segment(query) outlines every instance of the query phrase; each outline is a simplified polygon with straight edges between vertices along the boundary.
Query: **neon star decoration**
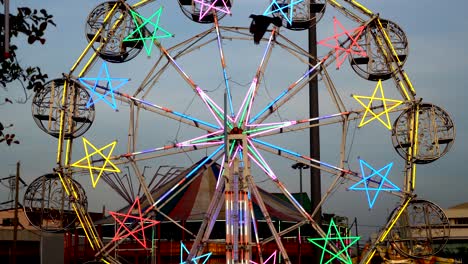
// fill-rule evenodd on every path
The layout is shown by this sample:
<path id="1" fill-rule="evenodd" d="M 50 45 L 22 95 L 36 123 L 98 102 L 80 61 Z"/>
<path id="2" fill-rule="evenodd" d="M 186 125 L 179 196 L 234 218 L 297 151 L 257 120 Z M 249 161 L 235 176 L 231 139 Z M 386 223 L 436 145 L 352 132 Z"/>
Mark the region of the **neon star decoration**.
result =
<path id="1" fill-rule="evenodd" d="M 273 0 L 269 6 L 267 8 L 263 14 L 265 16 L 276 13 L 280 13 L 286 20 L 288 24 L 292 24 L 293 17 L 294 11 L 294 6 L 304 1 L 305 0 L 290 0 L 290 4 L 279 4 L 277 0 Z"/>
<path id="2" fill-rule="evenodd" d="M 86 107 L 88 108 L 92 105 L 101 100 L 111 106 L 114 110 L 117 109 L 116 101 L 114 95 L 114 91 L 120 88 L 127 83 L 129 79 L 121 78 L 111 78 L 108 70 L 107 63 L 103 62 L 97 77 L 93 78 L 83 77 L 78 79 L 82 84 L 90 90 L 95 97 L 91 96 L 87 102 Z M 105 90 L 104 95 L 96 91 L 97 88 Z"/>
<path id="3" fill-rule="evenodd" d="M 212 254 L 212 252 L 211 252 L 192 258 L 191 262 L 189 263 L 200 264 L 206 264 L 209 258 Z M 181 242 L 180 255 L 180 264 L 188 264 L 188 262 L 184 261 L 183 259 L 184 251 L 187 255 L 188 254 L 190 253 L 188 249 L 186 247 L 183 242 Z M 199 260 L 203 260 L 203 262 L 198 262 Z"/>
<path id="4" fill-rule="evenodd" d="M 318 44 L 335 49 L 336 65 L 337 69 L 339 69 L 347 57 L 351 54 L 355 54 L 366 58 L 367 54 L 361 46 L 357 42 L 357 41 L 363 32 L 366 26 L 361 26 L 350 30 L 346 30 L 342 24 L 334 17 L 333 19 L 334 23 L 334 31 L 335 35 L 324 39 L 318 42 Z M 347 40 L 348 39 L 352 42 L 348 47 L 344 47 L 343 43 Z M 343 42 L 339 40 L 341 36 L 346 36 L 347 38 L 343 40 Z M 338 29 L 342 29 L 340 33 L 338 33 Z"/>
<path id="5" fill-rule="evenodd" d="M 93 188 L 95 188 L 101 176 L 104 171 L 113 172 L 120 172 L 120 169 L 114 165 L 110 159 L 112 153 L 114 149 L 117 142 L 114 141 L 107 145 L 98 149 L 83 136 L 83 143 L 86 156 L 72 164 L 71 167 L 85 168 L 89 169 L 91 179 Z M 98 156 L 97 160 L 98 159 L 104 160 L 102 166 L 94 166 L 91 157 L 96 156 L 94 155 Z M 110 147 L 109 151 L 106 156 L 103 152 Z M 94 151 L 90 153 L 89 147 L 91 147 Z M 96 171 L 98 176 L 94 177 L 94 176 Z"/>
<path id="6" fill-rule="evenodd" d="M 389 116 L 389 112 L 391 111 L 404 102 L 400 100 L 390 99 L 385 98 L 384 92 L 381 80 L 379 80 L 372 95 L 373 96 L 365 96 L 353 95 L 353 98 L 357 100 L 366 110 L 360 122 L 359 127 L 361 127 L 376 119 L 382 123 L 386 128 L 390 130 L 392 129 Z M 372 108 L 373 108 L 372 103 L 375 101 L 381 101 L 383 106 L 383 111 L 379 113 L 374 112 Z M 376 97 L 377 91 L 380 91 L 381 97 Z M 366 105 L 362 99 L 370 100 Z M 381 118 L 385 114 L 385 120 Z M 367 116 L 371 116 L 371 117 L 366 120 Z M 388 104 L 392 102 L 394 104 Z"/>
<path id="7" fill-rule="evenodd" d="M 195 0 L 193 1 L 200 4 L 200 10 L 199 21 L 200 21 L 208 14 L 214 10 L 227 14 L 231 14 L 231 12 L 227 0 Z"/>
<path id="8" fill-rule="evenodd" d="M 145 248 L 148 248 L 146 242 L 145 229 L 154 226 L 160 222 L 158 221 L 147 218 L 143 218 L 139 197 L 137 196 L 132 206 L 128 210 L 127 214 L 125 214 L 114 212 L 109 212 L 110 214 L 116 221 L 120 225 L 115 234 L 115 235 L 112 241 L 114 242 L 126 238 L 131 235 L 137 242 Z M 132 230 L 127 226 L 128 222 L 133 223 L 138 222 L 138 227 Z M 132 212 L 137 208 L 138 216 L 132 215 Z M 140 236 L 135 235 L 140 232 Z M 120 234 L 123 233 L 123 235 Z"/>
<path id="9" fill-rule="evenodd" d="M 269 263 L 269 260 L 272 259 L 272 263 L 270 264 L 274 264 L 276 263 L 276 259 L 277 251 L 275 250 L 270 257 L 269 257 L 262 263 L 261 264 L 265 264 Z M 251 260 L 250 259 L 250 263 L 253 264 L 258 264 L 260 263 L 255 262 Z"/>
<path id="10" fill-rule="evenodd" d="M 387 178 L 390 171 L 393 165 L 393 162 L 388 164 L 382 168 L 378 170 L 376 170 L 371 166 L 363 160 L 359 159 L 362 176 L 362 180 L 356 183 L 348 189 L 350 190 L 361 191 L 366 191 L 369 207 L 372 208 L 378 196 L 381 191 L 400 191 L 401 189 L 389 180 Z M 378 187 L 370 187 L 369 184 L 371 181 L 378 184 Z M 366 168 L 372 172 L 366 176 Z M 371 192 L 375 192 L 373 197 L 371 196 Z"/>
<path id="11" fill-rule="evenodd" d="M 320 264 L 325 264 L 334 263 L 334 260 L 337 260 L 343 263 L 348 264 L 352 264 L 352 260 L 347 250 L 361 238 L 352 236 L 348 237 L 342 237 L 333 219 L 331 219 L 329 227 L 327 234 L 325 238 L 309 238 L 308 240 L 318 247 L 322 249 L 322 252 Z M 338 248 L 338 252 L 332 251 L 327 247 L 329 243 L 334 245 Z M 325 259 L 325 252 L 331 255 L 330 259 Z M 317 241 L 323 241 L 323 244 L 321 244 Z M 333 243 L 330 241 L 334 241 Z"/>
<path id="12" fill-rule="evenodd" d="M 144 17 L 132 10 L 130 10 L 135 25 L 137 25 L 136 29 L 132 32 L 123 40 L 124 42 L 133 41 L 142 41 L 148 56 L 150 57 L 154 42 L 156 39 L 167 38 L 174 36 L 166 30 L 159 26 L 160 17 L 163 9 L 161 6 L 154 14 L 147 18 Z M 146 26 L 153 26 L 152 34 Z M 163 33 L 158 35 L 158 32 L 162 32 Z M 147 43 L 149 40 L 149 44 Z M 152 21 L 155 20 L 155 22 Z"/>

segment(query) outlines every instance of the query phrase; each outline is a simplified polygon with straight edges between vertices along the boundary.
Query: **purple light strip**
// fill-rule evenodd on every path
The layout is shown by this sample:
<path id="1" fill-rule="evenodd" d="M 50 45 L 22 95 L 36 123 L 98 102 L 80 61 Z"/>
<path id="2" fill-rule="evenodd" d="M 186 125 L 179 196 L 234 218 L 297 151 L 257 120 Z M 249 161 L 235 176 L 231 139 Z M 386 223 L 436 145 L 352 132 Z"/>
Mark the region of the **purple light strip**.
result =
<path id="1" fill-rule="evenodd" d="M 289 121 L 272 123 L 266 124 L 267 123 L 259 124 L 251 124 L 247 126 L 260 127 L 269 125 L 273 126 L 274 125 L 280 125 L 282 126 L 277 126 L 270 129 L 250 134 L 249 137 L 251 138 L 260 135 L 268 133 L 272 131 L 277 130 L 298 124 L 306 123 L 310 122 L 317 121 L 324 119 L 327 119 L 340 116 L 347 115 L 351 112 L 344 112 L 340 113 L 313 118 L 308 119 L 298 120 Z"/>
<path id="2" fill-rule="evenodd" d="M 207 138 L 211 136 L 218 135 L 223 133 L 223 130 L 219 130 L 217 131 L 200 136 L 192 139 L 181 142 L 176 144 L 177 145 L 183 146 L 192 145 L 190 142 L 196 141 L 202 139 Z"/>
<path id="3" fill-rule="evenodd" d="M 286 89 L 276 98 L 262 110 L 254 117 L 249 121 L 249 123 L 253 123 L 254 122 L 269 109 L 277 102 L 296 86 L 300 82 L 305 78 L 309 76 L 311 73 L 317 69 L 317 67 L 323 63 L 324 59 L 323 59 L 315 65 L 310 69 L 302 76 L 292 84 Z"/>
<path id="4" fill-rule="evenodd" d="M 253 160 L 256 165 L 257 163 L 257 166 L 261 168 L 268 176 L 274 180 L 276 180 L 277 179 L 275 175 L 270 174 L 266 169 L 266 168 L 263 167 L 249 152 L 248 155 L 251 159 L 252 160 Z"/>
<path id="5" fill-rule="evenodd" d="M 243 120 L 245 126 L 246 123 L 247 124 L 250 118 L 250 113 L 252 108 L 253 102 L 257 93 L 258 83 L 258 79 L 260 78 L 261 70 L 262 69 L 266 59 L 267 55 L 271 49 L 272 45 L 272 41 L 275 35 L 276 30 L 276 26 L 272 31 L 266 48 L 263 55 L 262 59 L 258 68 L 257 71 L 256 75 L 254 79 L 255 81 L 255 86 L 251 96 L 250 95 L 250 100 L 248 104 L 247 114 L 245 118 L 245 120 Z"/>
<path id="6" fill-rule="evenodd" d="M 223 132 L 223 130 L 219 130 L 214 132 L 198 137 L 182 142 L 173 144 L 174 145 L 168 145 L 161 147 L 148 149 L 146 150 L 131 153 L 127 153 L 122 156 L 128 157 L 126 156 L 133 156 L 137 155 L 150 153 L 164 150 L 168 150 L 174 148 L 192 147 L 197 146 L 219 145 L 225 143 L 222 141 L 208 142 L 204 142 L 195 144 L 191 144 L 190 142 L 204 138 L 214 135 L 219 134 Z"/>
<path id="7" fill-rule="evenodd" d="M 225 156 L 227 155 L 222 155 L 223 157 L 222 156 L 222 161 L 220 166 L 220 170 L 219 171 L 216 185 L 216 189 L 218 188 L 221 181 L 225 179 L 223 179 L 223 175 L 225 160 Z"/>
<path id="8" fill-rule="evenodd" d="M 201 162 L 184 177 L 169 190 L 160 197 L 153 205 L 155 207 L 170 194 L 187 180 L 197 171 L 203 166 L 222 149 L 224 148 L 224 145 L 222 145 L 219 147 L 212 153 Z"/>
<path id="9" fill-rule="evenodd" d="M 228 165 L 230 167 L 232 167 L 233 162 L 235 158 L 238 154 L 240 149 L 242 149 L 242 147 L 241 146 L 237 146 L 237 147 L 232 156 L 230 159 L 230 161 Z"/>
<path id="10" fill-rule="evenodd" d="M 357 175 L 357 173 L 352 171 L 343 169 L 338 167 L 312 158 L 287 149 L 276 146 L 270 143 L 265 142 L 257 139 L 252 139 L 252 141 L 271 148 L 276 150 L 280 153 L 281 152 L 286 153 L 293 156 L 307 160 L 308 160 L 315 163 L 347 174 L 353 175 Z M 281 154 L 277 154 L 281 156 L 283 155 Z"/>
<path id="11" fill-rule="evenodd" d="M 217 37 L 217 40 L 218 48 L 221 60 L 221 64 L 223 72 L 224 82 L 225 80 L 225 86 L 227 94 L 227 99 L 229 104 L 230 110 L 230 116 L 234 118 L 234 111 L 231 92 L 229 82 L 228 76 L 227 75 L 225 57 L 224 59 L 224 54 L 222 46 L 222 40 L 221 33 L 219 28 L 218 19 L 215 19 L 215 25 Z"/>
<path id="12" fill-rule="evenodd" d="M 114 90 L 113 93 L 136 102 L 161 110 L 167 113 L 170 113 L 182 118 L 198 123 L 202 124 L 215 129 L 220 129 L 220 127 L 214 125 L 199 119 L 174 111 L 168 108 L 157 105 L 141 99 L 135 97 L 128 94 L 119 92 Z M 111 91 L 107 88 L 99 85 L 95 87 L 102 89 L 102 90 L 106 91 Z"/>
<path id="13" fill-rule="evenodd" d="M 179 147 L 189 147 L 206 146 L 213 146 L 223 144 L 225 143 L 222 141 L 217 141 L 215 142 L 205 142 L 192 144 L 182 145 L 181 146 L 177 145 Z"/>
<path id="14" fill-rule="evenodd" d="M 213 105 L 219 109 L 220 109 L 209 96 L 205 94 L 195 83 L 183 70 L 177 63 L 174 58 L 170 55 L 166 49 L 159 45 L 160 50 L 164 53 L 166 57 L 177 69 L 184 77 L 186 81 L 190 84 L 191 88 L 200 96 L 205 103 L 206 104 L 205 100 L 209 100 Z M 213 110 L 210 104 L 207 105 L 211 112 Z M 202 91 L 204 95 L 204 97 L 202 97 L 199 91 Z M 222 125 L 219 127 L 223 127 Z"/>
<path id="15" fill-rule="evenodd" d="M 287 127 L 297 124 L 297 121 L 288 121 L 286 122 L 282 122 L 284 123 L 280 126 L 273 127 L 273 128 L 262 131 L 255 133 L 249 135 L 249 137 L 253 137 L 267 133 Z"/>
<path id="16" fill-rule="evenodd" d="M 283 190 L 294 203 L 298 209 L 302 212 L 303 215 L 307 215 L 309 219 L 310 217 L 310 216 L 307 212 L 302 206 L 294 197 L 287 189 L 282 182 L 278 181 L 276 181 L 277 184 L 279 188 Z"/>
<path id="17" fill-rule="evenodd" d="M 239 109 L 234 121 L 234 124 L 238 124 L 237 123 L 242 114 L 243 110 L 244 109 L 247 102 L 247 100 L 251 94 L 252 94 L 257 82 L 257 78 L 255 76 L 244 99 L 242 103 L 240 108 Z"/>
<path id="18" fill-rule="evenodd" d="M 261 158 L 262 163 L 266 165 L 260 165 L 253 156 L 249 153 L 248 152 L 249 157 L 255 161 L 261 168 L 265 167 L 264 171 L 274 180 L 278 179 L 277 178 L 273 171 L 268 165 L 258 150 L 254 145 L 252 141 L 248 138 L 247 139 L 249 145 L 258 157 L 260 160 Z"/>
<path id="19" fill-rule="evenodd" d="M 217 122 L 220 127 L 223 127 L 224 125 L 222 121 L 214 111 L 213 112 L 212 106 L 214 106 L 220 113 L 224 113 L 224 111 L 215 103 L 211 100 L 201 88 L 197 86 L 196 89 L 197 93 L 199 94 L 201 98 L 204 102 L 207 107 L 216 120 Z M 211 106 L 210 104 L 211 102 Z"/>

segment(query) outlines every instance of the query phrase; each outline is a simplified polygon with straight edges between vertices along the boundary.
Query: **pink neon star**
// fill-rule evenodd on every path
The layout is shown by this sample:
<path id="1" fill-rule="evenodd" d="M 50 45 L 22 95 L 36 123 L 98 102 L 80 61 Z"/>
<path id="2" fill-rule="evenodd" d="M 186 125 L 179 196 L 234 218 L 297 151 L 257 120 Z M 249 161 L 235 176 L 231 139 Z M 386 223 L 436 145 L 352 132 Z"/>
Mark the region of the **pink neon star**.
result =
<path id="1" fill-rule="evenodd" d="M 267 257 L 269 258 L 265 260 L 262 264 L 267 264 L 271 258 L 272 261 L 272 264 L 275 264 L 276 262 L 276 255 L 277 251 L 275 250 L 270 257 Z M 253 262 L 255 261 L 250 260 L 250 263 L 253 264 L 258 264 L 260 263 Z"/>
<path id="2" fill-rule="evenodd" d="M 144 248 L 147 248 L 146 243 L 146 238 L 145 234 L 144 229 L 155 225 L 159 223 L 159 221 L 154 220 L 146 218 L 143 218 L 140 204 L 139 197 L 136 197 L 135 201 L 126 214 L 119 213 L 115 212 L 109 212 L 112 217 L 121 225 L 116 232 L 114 237 L 112 241 L 116 241 L 131 236 L 137 240 Z M 132 231 L 126 224 L 127 219 L 137 221 L 139 221 L 139 225 L 140 227 Z M 138 216 L 132 215 L 132 211 L 135 209 L 135 205 L 138 205 Z M 125 229 L 128 233 L 121 236 L 119 235 L 122 229 Z M 134 233 L 141 232 L 142 240 Z M 118 218 L 123 218 L 123 221 Z"/>
<path id="3" fill-rule="evenodd" d="M 194 2 L 196 2 L 200 4 L 200 14 L 199 18 L 200 22 L 211 10 L 216 10 L 227 14 L 231 14 L 229 7 L 227 3 L 228 0 L 213 0 L 215 1 L 209 0 L 194 0 Z M 223 5 L 215 5 L 219 2 L 223 3 L 221 4 Z"/>
<path id="4" fill-rule="evenodd" d="M 361 46 L 357 42 L 357 41 L 363 32 L 366 26 L 361 26 L 348 31 L 344 27 L 334 16 L 334 29 L 335 35 L 322 40 L 318 42 L 318 44 L 328 47 L 335 49 L 335 55 L 337 62 L 337 69 L 339 69 L 346 58 L 350 54 L 356 54 L 364 57 L 368 55 Z M 339 40 L 339 38 L 344 35 L 347 36 L 351 40 L 351 44 L 347 48 L 343 47 Z M 342 32 L 337 34 L 337 27 L 341 28 Z M 344 55 L 340 58 L 340 52 Z M 331 42 L 335 44 L 329 44 L 330 40 L 332 40 Z M 355 33 L 355 37 L 351 36 Z"/>

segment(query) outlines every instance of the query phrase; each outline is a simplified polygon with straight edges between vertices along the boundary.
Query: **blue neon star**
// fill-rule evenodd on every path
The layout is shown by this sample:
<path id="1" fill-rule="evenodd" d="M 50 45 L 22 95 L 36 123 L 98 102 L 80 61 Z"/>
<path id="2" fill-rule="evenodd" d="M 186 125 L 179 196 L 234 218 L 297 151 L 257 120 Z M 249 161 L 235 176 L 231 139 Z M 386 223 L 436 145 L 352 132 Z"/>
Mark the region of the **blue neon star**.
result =
<path id="1" fill-rule="evenodd" d="M 154 40 L 164 38 L 172 37 L 173 35 L 164 29 L 159 26 L 159 22 L 160 18 L 163 8 L 161 6 L 155 13 L 148 18 L 142 16 L 136 12 L 132 10 L 130 10 L 134 22 L 138 27 L 132 32 L 123 40 L 124 42 L 129 41 L 143 41 L 143 44 L 148 56 L 150 56 L 152 49 Z M 155 28 L 150 36 L 146 31 L 149 29 L 145 28 L 146 25 L 151 25 Z M 163 34 L 157 35 L 158 31 L 163 32 Z M 155 22 L 151 22 L 155 16 L 156 17 Z M 150 43 L 148 45 L 147 42 L 149 39 Z"/>
<path id="2" fill-rule="evenodd" d="M 195 264 L 198 264 L 198 260 L 204 258 L 204 261 L 199 264 L 206 264 L 209 258 L 212 254 L 212 252 L 211 252 L 192 258 L 192 260 L 191 262 Z M 190 253 L 189 251 L 183 243 L 181 241 L 180 258 L 180 264 L 186 264 L 189 262 L 183 261 L 183 254 L 184 252 L 188 254 Z"/>
<path id="3" fill-rule="evenodd" d="M 115 110 L 117 107 L 114 95 L 114 91 L 118 89 L 128 82 L 129 79 L 121 78 L 112 78 L 110 77 L 107 65 L 104 61 L 98 73 L 98 77 L 92 78 L 78 78 L 79 81 L 90 90 L 93 94 L 89 99 L 86 105 L 87 109 L 92 105 L 101 100 L 108 104 Z M 104 95 L 96 91 L 96 88 L 99 88 L 105 91 Z M 113 82 L 121 82 L 117 85 L 113 85 Z M 96 99 L 93 99 L 93 95 L 97 95 L 96 96 Z M 110 96 L 112 100 L 108 100 L 108 96 Z"/>
<path id="4" fill-rule="evenodd" d="M 273 0 L 269 6 L 267 8 L 263 14 L 265 16 L 275 13 L 281 13 L 282 16 L 286 19 L 289 24 L 292 24 L 293 15 L 294 11 L 294 5 L 298 4 L 304 1 L 305 0 L 293 0 L 288 4 L 283 3 L 279 4 L 277 0 Z M 285 13 L 286 10 L 288 14 Z"/>
<path id="5" fill-rule="evenodd" d="M 381 190 L 382 191 L 400 191 L 401 189 L 389 180 L 387 178 L 390 171 L 393 165 L 393 162 L 388 164 L 382 168 L 377 171 L 367 163 L 363 160 L 359 160 L 360 162 L 360 166 L 362 174 L 362 180 L 361 180 L 349 188 L 349 190 L 361 191 L 365 190 L 367 195 L 368 201 L 370 208 L 372 208 Z M 365 170 L 364 165 L 371 170 L 371 174 L 367 176 L 365 174 Z M 378 183 L 378 187 L 369 187 L 368 182 Z M 371 197 L 370 191 L 375 191 L 374 197 Z M 380 179 L 370 179 L 374 177 L 380 177 Z M 385 170 L 384 174 L 380 173 Z"/>

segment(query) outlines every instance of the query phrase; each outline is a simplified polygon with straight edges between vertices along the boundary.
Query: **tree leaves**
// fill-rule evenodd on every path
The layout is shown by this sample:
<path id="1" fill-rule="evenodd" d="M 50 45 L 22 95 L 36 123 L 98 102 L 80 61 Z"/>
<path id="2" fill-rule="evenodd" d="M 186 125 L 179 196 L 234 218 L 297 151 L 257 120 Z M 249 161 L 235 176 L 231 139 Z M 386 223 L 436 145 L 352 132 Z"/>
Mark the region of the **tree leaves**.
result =
<path id="1" fill-rule="evenodd" d="M 10 37 L 17 37 L 21 34 L 27 36 L 27 43 L 32 44 L 38 42 L 45 45 L 46 39 L 43 37 L 48 27 L 48 24 L 55 26 L 57 25 L 52 21 L 53 16 L 48 14 L 45 9 L 38 10 L 27 7 L 19 7 L 17 15 L 10 15 Z M 25 88 L 36 92 L 42 89 L 48 75 L 42 73 L 40 67 L 34 66 L 22 67 L 19 63 L 16 56 L 17 48 L 15 45 L 10 45 L 10 57 L 6 58 L 0 57 L 0 85 L 4 87 L 9 83 L 15 81 L 20 81 Z M 4 14 L 0 14 L 0 16 L 4 16 Z M 0 24 L 3 20 L 3 17 L 0 22 Z"/>
<path id="2" fill-rule="evenodd" d="M 16 144 L 20 144 L 20 142 L 19 141 L 14 139 L 15 138 L 15 134 L 4 134 L 6 135 L 2 138 L 0 138 L 0 143 L 4 141 L 5 141 L 8 146 L 11 146 L 12 143 Z"/>
<path id="3" fill-rule="evenodd" d="M 24 90 L 25 88 L 26 99 L 23 101 L 26 102 L 28 98 L 26 90 L 37 92 L 43 88 L 46 81 L 47 75 L 42 73 L 40 68 L 36 66 L 29 66 L 23 67 L 19 62 L 17 58 L 18 47 L 10 44 L 8 56 L 3 56 L 0 53 L 0 85 L 6 88 L 8 84 L 15 81 L 19 82 Z M 16 15 L 10 14 L 9 18 L 10 30 L 10 38 L 14 38 L 24 34 L 26 38 L 27 43 L 32 44 L 38 42 L 45 45 L 46 40 L 44 36 L 49 24 L 56 26 L 52 19 L 54 17 L 48 14 L 44 8 L 39 10 L 26 7 L 18 7 Z M 14 125 L 6 127 L 0 123 L 0 143 L 4 142 L 8 145 L 17 144 L 21 143 L 16 138 L 15 134 L 5 132 L 5 129 Z M 0 13 L 0 27 L 2 27 L 5 19 L 5 15 Z M 0 104 L 13 103 L 11 99 L 5 98 L 5 102 L 0 102 Z M 5 2 L 0 0 L 0 4 Z"/>
<path id="4" fill-rule="evenodd" d="M 13 126 L 11 123 L 8 127 L 4 127 L 2 123 L 0 121 L 0 143 L 4 142 L 9 146 L 11 146 L 11 144 L 20 144 L 19 139 L 18 141 L 15 137 L 17 136 L 14 134 L 4 134 L 4 132 L 2 132 L 6 129 L 4 128 L 8 128 Z"/>

